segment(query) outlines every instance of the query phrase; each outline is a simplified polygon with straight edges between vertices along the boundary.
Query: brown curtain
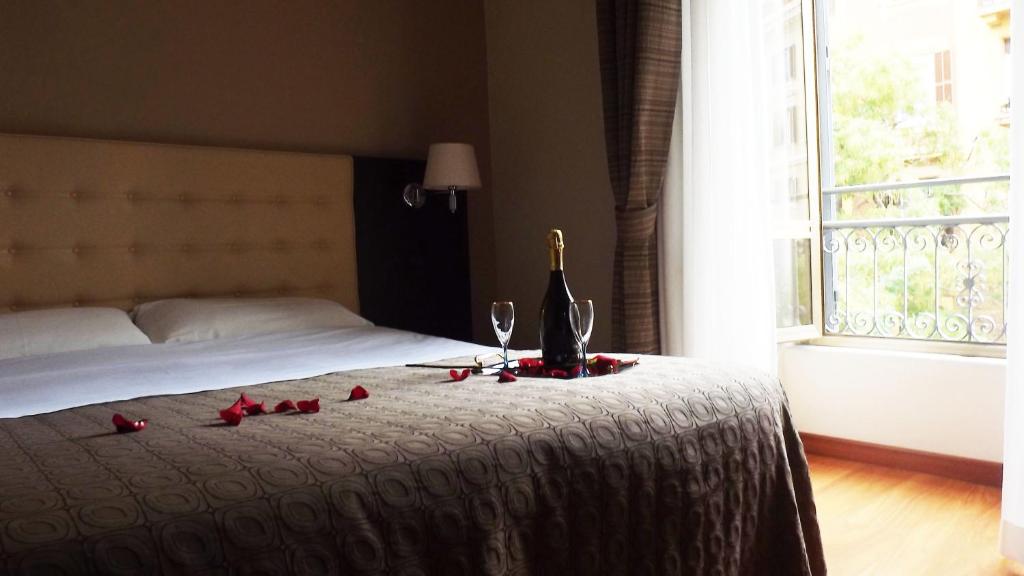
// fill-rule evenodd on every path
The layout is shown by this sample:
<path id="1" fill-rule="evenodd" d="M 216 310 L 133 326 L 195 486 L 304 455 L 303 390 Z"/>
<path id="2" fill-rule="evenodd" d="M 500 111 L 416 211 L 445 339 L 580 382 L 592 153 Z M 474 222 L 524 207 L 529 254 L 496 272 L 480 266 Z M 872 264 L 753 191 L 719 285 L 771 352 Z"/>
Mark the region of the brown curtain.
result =
<path id="1" fill-rule="evenodd" d="M 636 353 L 656 353 L 660 352 L 659 331 L 657 247 L 657 207 L 667 165 L 677 94 L 679 88 L 682 33 L 680 0 L 596 0 L 607 156 L 616 209 L 617 238 L 613 282 L 613 346 L 615 350 Z"/>

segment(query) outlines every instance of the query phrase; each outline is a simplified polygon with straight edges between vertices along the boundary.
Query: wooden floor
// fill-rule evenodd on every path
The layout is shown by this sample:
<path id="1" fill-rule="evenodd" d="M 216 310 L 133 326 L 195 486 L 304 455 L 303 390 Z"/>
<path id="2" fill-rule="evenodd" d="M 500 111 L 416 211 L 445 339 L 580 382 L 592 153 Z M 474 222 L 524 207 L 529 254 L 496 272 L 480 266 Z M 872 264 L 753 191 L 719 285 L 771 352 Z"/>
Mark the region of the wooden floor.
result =
<path id="1" fill-rule="evenodd" d="M 933 576 L 956 575 L 984 576 L 1007 575 L 1024 575 L 1024 569 L 1002 558 L 998 551 L 1000 493 L 998 489 L 924 474 L 908 472 L 813 455 L 808 455 L 829 574 L 837 576 L 864 575 Z"/>

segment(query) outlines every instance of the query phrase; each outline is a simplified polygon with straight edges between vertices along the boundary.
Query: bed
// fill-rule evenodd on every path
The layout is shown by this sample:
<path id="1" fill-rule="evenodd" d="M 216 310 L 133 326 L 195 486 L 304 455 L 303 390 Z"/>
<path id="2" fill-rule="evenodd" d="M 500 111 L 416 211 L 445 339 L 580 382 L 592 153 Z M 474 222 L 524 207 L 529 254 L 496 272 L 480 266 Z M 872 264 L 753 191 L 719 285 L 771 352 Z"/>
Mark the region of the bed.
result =
<path id="1" fill-rule="evenodd" d="M 207 341 L 115 347 L 0 360 L 0 569 L 13 574 L 643 574 L 823 574 L 825 570 L 806 463 L 779 381 L 747 369 L 676 358 L 642 357 L 637 367 L 618 375 L 583 380 L 523 379 L 502 385 L 491 373 L 451 382 L 446 369 L 404 366 L 422 362 L 466 363 L 491 348 L 375 326 L 296 331 Z M 9 310 L 105 305 L 127 309 L 147 300 L 183 296 L 303 295 L 330 299 L 358 312 L 350 158 L 0 135 L 0 250 L 0 306 Z M 236 427 L 223 425 L 216 414 L 244 393 L 259 402 L 320 397 L 320 412 L 253 415 Z M 113 413 L 150 419 L 145 431 L 114 434 Z M 366 400 L 347 401 L 357 384 L 370 392 Z"/>

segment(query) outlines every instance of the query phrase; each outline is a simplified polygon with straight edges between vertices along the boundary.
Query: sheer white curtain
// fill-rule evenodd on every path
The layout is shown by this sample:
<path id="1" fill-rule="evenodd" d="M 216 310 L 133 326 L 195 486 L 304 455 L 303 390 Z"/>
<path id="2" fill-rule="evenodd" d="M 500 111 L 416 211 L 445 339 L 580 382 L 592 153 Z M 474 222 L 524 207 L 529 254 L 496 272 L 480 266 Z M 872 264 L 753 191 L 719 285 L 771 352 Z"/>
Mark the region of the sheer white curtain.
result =
<path id="1" fill-rule="evenodd" d="M 1018 255 L 1010 264 L 1010 293 L 1008 297 L 1008 362 L 1004 435 L 1004 477 L 1003 481 L 1001 547 L 1003 555 L 1024 563 L 1024 259 L 1018 256 L 1024 254 L 1024 138 L 1019 137 L 1024 125 L 1024 68 L 1020 54 L 1020 39 L 1024 39 L 1024 0 L 1015 0 L 1011 6 L 1011 35 L 1017 55 L 1013 56 L 1011 99 L 1011 158 L 1010 215 L 1009 254 Z"/>
<path id="2" fill-rule="evenodd" d="M 775 320 L 771 208 L 770 201 L 778 159 L 779 114 L 785 115 L 783 87 L 784 70 L 780 65 L 783 52 L 781 2 L 756 0 L 683 0 L 682 83 L 659 223 L 662 353 L 745 363 L 774 373 L 776 369 Z"/>

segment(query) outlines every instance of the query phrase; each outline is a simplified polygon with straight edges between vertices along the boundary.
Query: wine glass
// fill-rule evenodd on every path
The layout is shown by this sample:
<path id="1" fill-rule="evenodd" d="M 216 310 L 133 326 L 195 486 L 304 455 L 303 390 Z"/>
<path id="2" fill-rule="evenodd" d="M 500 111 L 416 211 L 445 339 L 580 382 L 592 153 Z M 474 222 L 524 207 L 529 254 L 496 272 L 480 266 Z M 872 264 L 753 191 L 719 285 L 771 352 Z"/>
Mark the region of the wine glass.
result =
<path id="1" fill-rule="evenodd" d="M 492 324 L 497 338 L 502 347 L 503 369 L 506 370 L 509 368 L 508 359 L 508 345 L 514 325 L 514 307 L 513 302 L 507 301 L 497 301 L 492 303 L 491 314 Z"/>
<path id="2" fill-rule="evenodd" d="M 593 303 L 591 299 L 574 301 L 570 305 L 570 322 L 574 335 L 581 346 L 582 354 L 582 369 L 580 374 L 583 378 L 590 375 L 587 366 L 587 346 L 592 332 L 594 316 Z"/>

